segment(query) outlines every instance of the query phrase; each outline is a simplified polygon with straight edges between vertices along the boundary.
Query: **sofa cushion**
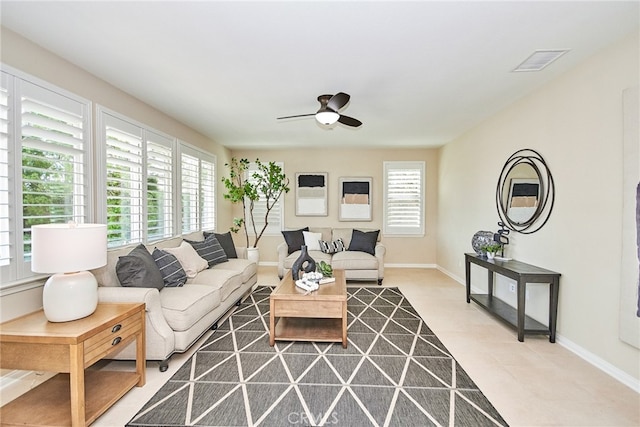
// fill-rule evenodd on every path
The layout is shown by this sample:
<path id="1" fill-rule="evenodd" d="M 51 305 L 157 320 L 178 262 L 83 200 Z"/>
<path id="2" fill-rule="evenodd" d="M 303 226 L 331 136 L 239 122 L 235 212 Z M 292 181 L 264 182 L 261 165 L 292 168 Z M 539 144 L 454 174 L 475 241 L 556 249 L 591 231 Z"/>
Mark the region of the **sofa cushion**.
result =
<path id="1" fill-rule="evenodd" d="M 309 256 L 316 262 L 316 265 L 320 263 L 320 261 L 324 261 L 331 264 L 332 256 L 324 253 L 320 251 L 308 251 Z M 288 255 L 285 259 L 283 265 L 285 269 L 290 269 L 295 261 L 300 255 L 302 251 L 297 251 Z"/>
<path id="2" fill-rule="evenodd" d="M 162 275 L 153 258 L 144 245 L 140 244 L 124 256 L 120 256 L 116 265 L 116 273 L 121 285 L 125 287 L 137 287 L 162 289 L 164 286 L 164 281 Z"/>
<path id="3" fill-rule="evenodd" d="M 316 233 L 308 231 L 303 231 L 304 244 L 307 246 L 307 251 L 314 250 L 318 251 L 321 250 L 320 243 L 319 243 L 322 238 L 322 233 Z"/>
<path id="4" fill-rule="evenodd" d="M 152 254 L 152 256 L 162 275 L 165 287 L 179 287 L 184 285 L 187 279 L 187 275 L 176 257 L 168 252 L 155 248 Z"/>
<path id="5" fill-rule="evenodd" d="M 204 236 L 205 238 L 212 234 L 215 236 L 228 258 L 238 258 L 237 253 L 233 239 L 230 231 L 224 234 L 204 232 Z"/>
<path id="6" fill-rule="evenodd" d="M 245 283 L 252 277 L 257 274 L 257 263 L 250 261 L 246 259 L 237 258 L 233 258 L 228 260 L 228 262 L 214 266 L 212 269 L 219 269 L 230 270 L 240 272 L 242 278 L 242 282 Z"/>
<path id="7" fill-rule="evenodd" d="M 321 240 L 320 243 L 320 249 L 323 253 L 332 254 L 338 252 L 345 251 L 346 249 L 343 240 L 340 238 L 332 242 Z"/>
<path id="8" fill-rule="evenodd" d="M 331 260 L 332 269 L 355 270 L 378 270 L 378 259 L 374 256 L 362 251 L 342 251 L 334 254 Z"/>
<path id="9" fill-rule="evenodd" d="M 199 256 L 195 249 L 188 243 L 183 241 L 178 247 L 170 248 L 165 248 L 164 250 L 176 256 L 186 273 L 188 278 L 193 278 L 201 271 L 208 268 L 208 263 L 206 260 Z"/>
<path id="10" fill-rule="evenodd" d="M 375 256 L 375 246 L 378 239 L 379 230 L 367 232 L 362 231 L 354 229 L 353 231 L 351 240 L 347 251 L 362 251 L 370 254 Z"/>
<path id="11" fill-rule="evenodd" d="M 304 245 L 304 238 L 303 231 L 309 231 L 309 227 L 304 227 L 306 228 L 296 230 L 282 231 L 283 236 L 288 247 L 288 253 L 290 254 L 301 249 L 301 246 Z"/>
<path id="12" fill-rule="evenodd" d="M 189 329 L 211 311 L 221 304 L 220 290 L 211 286 L 197 285 L 186 285 L 182 287 L 164 288 L 160 293 L 160 298 L 163 314 L 171 329 L 175 331 L 185 331 Z"/>
<path id="13" fill-rule="evenodd" d="M 222 301 L 225 301 L 232 292 L 240 287 L 243 282 L 241 272 L 220 268 L 211 268 L 200 272 L 195 278 L 188 279 L 187 284 L 194 284 L 211 286 L 220 290 L 220 296 Z"/>
<path id="14" fill-rule="evenodd" d="M 198 254 L 201 257 L 207 261 L 209 268 L 213 266 L 227 261 L 228 259 L 226 254 L 219 242 L 213 234 L 209 234 L 204 240 L 200 241 L 184 240 L 188 243 L 191 244 Z"/>

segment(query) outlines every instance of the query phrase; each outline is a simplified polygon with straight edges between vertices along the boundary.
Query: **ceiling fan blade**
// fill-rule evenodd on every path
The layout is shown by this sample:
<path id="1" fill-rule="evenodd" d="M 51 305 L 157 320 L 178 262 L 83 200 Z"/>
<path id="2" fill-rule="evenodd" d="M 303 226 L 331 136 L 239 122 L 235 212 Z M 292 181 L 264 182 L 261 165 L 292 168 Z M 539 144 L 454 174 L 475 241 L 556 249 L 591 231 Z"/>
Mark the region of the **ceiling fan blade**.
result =
<path id="1" fill-rule="evenodd" d="M 347 116 L 341 115 L 337 121 L 345 125 L 353 127 L 358 127 L 362 125 L 362 122 L 354 118 Z"/>
<path id="2" fill-rule="evenodd" d="M 327 104 L 327 106 L 335 111 L 337 111 L 342 108 L 349 102 L 350 97 L 351 96 L 347 94 L 342 92 L 339 92 L 330 98 Z"/>
<path id="3" fill-rule="evenodd" d="M 311 113 L 309 114 L 296 115 L 290 116 L 278 117 L 277 120 L 281 119 L 285 119 L 301 117 L 315 116 L 317 114 L 315 113 Z"/>

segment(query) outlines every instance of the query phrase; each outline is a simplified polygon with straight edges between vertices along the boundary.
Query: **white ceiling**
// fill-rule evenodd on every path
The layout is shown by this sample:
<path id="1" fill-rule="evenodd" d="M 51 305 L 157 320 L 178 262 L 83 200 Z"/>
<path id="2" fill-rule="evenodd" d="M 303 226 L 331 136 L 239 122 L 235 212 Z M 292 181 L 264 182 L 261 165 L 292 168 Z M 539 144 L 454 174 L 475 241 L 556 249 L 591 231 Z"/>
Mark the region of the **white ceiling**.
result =
<path id="1" fill-rule="evenodd" d="M 493 114 L 582 61 L 600 49 L 639 28 L 639 2 L 588 1 L 584 2 L 485 1 L 289 2 L 153 1 L 69 2 L 18 2 L 0 1 L 1 24 L 230 148 L 341 147 L 423 147 L 443 145 Z M 351 95 L 351 102 L 341 112 L 365 123 L 357 130 L 337 124 L 326 130 L 311 117 L 277 121 L 275 117 L 316 112 L 319 107 L 316 96 L 343 91 Z M 515 73 L 511 70 L 537 49 L 563 49 L 572 50 L 540 73 Z"/>

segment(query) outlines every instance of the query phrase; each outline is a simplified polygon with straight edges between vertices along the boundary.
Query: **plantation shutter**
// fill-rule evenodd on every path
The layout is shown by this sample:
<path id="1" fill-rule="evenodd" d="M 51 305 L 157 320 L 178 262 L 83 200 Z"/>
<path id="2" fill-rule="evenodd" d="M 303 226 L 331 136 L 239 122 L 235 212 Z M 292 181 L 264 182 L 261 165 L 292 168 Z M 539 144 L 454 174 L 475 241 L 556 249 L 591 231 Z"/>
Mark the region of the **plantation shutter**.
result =
<path id="1" fill-rule="evenodd" d="M 392 235 L 424 235 L 424 162 L 384 162 L 385 187 L 384 196 L 385 200 L 384 207 L 384 233 Z"/>
<path id="2" fill-rule="evenodd" d="M 9 77 L 6 73 L 2 72 L 0 76 L 0 271 L 0 275 L 3 279 L 10 276 L 9 266 L 11 261 L 12 256 L 10 210 L 11 209 L 10 200 L 11 195 L 9 185 L 9 160 L 11 153 L 9 150 L 9 101 L 10 97 L 9 92 Z"/>
<path id="3" fill-rule="evenodd" d="M 173 235 L 173 140 L 153 132 L 146 131 L 147 167 L 147 237 L 149 241 L 165 238 Z"/>
<path id="4" fill-rule="evenodd" d="M 215 227 L 215 163 L 207 160 L 201 160 L 201 176 L 200 197 L 202 209 L 201 218 L 201 230 L 213 230 Z"/>
<path id="5" fill-rule="evenodd" d="M 143 192 L 145 187 L 143 179 L 143 128 L 103 112 L 105 131 L 107 191 L 107 212 L 108 246 L 113 247 L 120 246 L 143 241 Z"/>
<path id="6" fill-rule="evenodd" d="M 182 229 L 182 233 L 188 233 L 198 230 L 199 218 L 199 205 L 198 198 L 199 176 L 199 162 L 196 157 L 183 153 L 181 157 L 181 180 L 182 186 L 181 197 Z"/>
<path id="7" fill-rule="evenodd" d="M 87 130 L 87 103 L 73 99 L 26 81 L 19 81 L 20 101 L 22 177 L 22 204 L 23 252 L 25 261 L 30 260 L 31 248 L 31 226 L 48 223 L 65 223 L 69 221 L 84 222 L 88 218 L 89 148 Z"/>
<path id="8" fill-rule="evenodd" d="M 215 165 L 216 161 L 215 157 L 183 143 L 180 143 L 181 157 L 181 202 L 182 232 L 187 233 L 200 230 L 214 230 L 216 225 L 215 198 Z"/>
<path id="9" fill-rule="evenodd" d="M 0 287 L 11 286 L 17 281 L 33 276 L 30 266 L 31 252 L 31 227 L 38 224 L 63 223 L 73 220 L 83 224 L 90 216 L 89 192 L 91 176 L 91 146 L 89 142 L 89 120 L 90 102 L 11 68 L 4 67 L 0 74 L 0 278 Z"/>

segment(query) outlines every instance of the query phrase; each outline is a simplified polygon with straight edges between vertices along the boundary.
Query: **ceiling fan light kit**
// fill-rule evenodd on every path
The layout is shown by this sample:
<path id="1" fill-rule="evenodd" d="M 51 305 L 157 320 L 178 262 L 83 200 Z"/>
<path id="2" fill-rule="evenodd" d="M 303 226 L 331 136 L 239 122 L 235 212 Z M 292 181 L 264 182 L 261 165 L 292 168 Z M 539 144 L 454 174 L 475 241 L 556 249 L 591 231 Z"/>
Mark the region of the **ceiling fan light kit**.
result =
<path id="1" fill-rule="evenodd" d="M 318 122 L 324 125 L 331 125 L 337 122 L 340 116 L 339 114 L 333 111 L 326 110 L 324 111 L 320 111 L 316 113 L 315 117 Z"/>
<path id="2" fill-rule="evenodd" d="M 321 95 L 317 98 L 321 105 L 320 109 L 315 113 L 290 116 L 278 117 L 277 120 L 284 119 L 315 116 L 316 120 L 323 125 L 332 125 L 338 122 L 347 126 L 354 127 L 358 127 L 362 125 L 362 122 L 354 118 L 342 115 L 338 111 L 346 106 L 350 99 L 350 95 L 340 92 L 334 95 Z"/>

